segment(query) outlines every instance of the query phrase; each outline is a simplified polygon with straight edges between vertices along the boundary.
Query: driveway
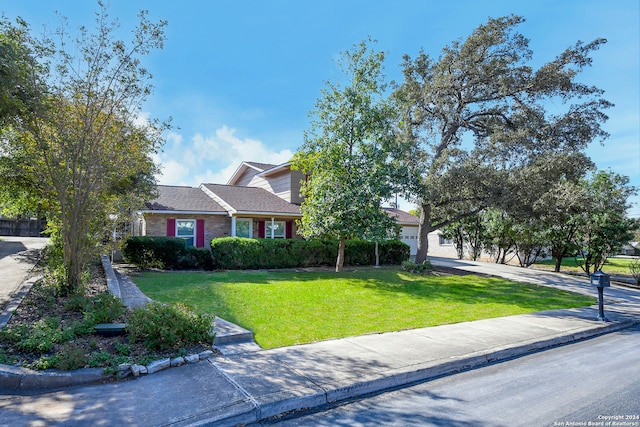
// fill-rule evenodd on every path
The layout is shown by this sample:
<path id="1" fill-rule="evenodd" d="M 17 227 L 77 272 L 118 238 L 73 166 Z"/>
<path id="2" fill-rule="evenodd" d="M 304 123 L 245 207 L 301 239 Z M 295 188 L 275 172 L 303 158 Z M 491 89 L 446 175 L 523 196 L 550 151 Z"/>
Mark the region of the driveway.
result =
<path id="1" fill-rule="evenodd" d="M 0 312 L 5 307 L 19 288 L 23 281 L 29 277 L 30 273 L 38 259 L 39 250 L 45 247 L 49 242 L 49 238 L 31 237 L 18 237 L 0 236 Z"/>
<path id="2" fill-rule="evenodd" d="M 429 257 L 430 262 L 435 266 L 453 267 L 473 273 L 490 275 L 504 278 L 510 280 L 552 287 L 563 290 L 591 296 L 597 298 L 598 294 L 596 287 L 590 285 L 588 277 L 567 275 L 565 274 L 520 267 L 516 266 L 474 261 L 435 257 Z M 640 293 L 637 289 L 633 289 L 615 284 L 612 284 L 610 288 L 605 288 L 604 292 L 605 298 L 605 304 L 612 303 L 632 304 L 639 308 L 640 302 Z"/>

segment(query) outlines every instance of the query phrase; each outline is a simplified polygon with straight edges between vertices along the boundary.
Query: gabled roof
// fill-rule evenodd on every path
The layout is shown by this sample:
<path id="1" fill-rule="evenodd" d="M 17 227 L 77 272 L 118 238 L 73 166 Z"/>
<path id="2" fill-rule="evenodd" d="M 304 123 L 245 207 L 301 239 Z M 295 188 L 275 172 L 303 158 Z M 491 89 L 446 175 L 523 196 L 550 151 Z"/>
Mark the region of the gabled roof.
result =
<path id="1" fill-rule="evenodd" d="M 232 214 L 249 214 L 280 215 L 301 216 L 299 206 L 290 203 L 264 189 L 255 187 L 236 186 L 217 184 L 202 184 L 201 188 L 212 198 Z"/>
<path id="2" fill-rule="evenodd" d="M 236 184 L 237 180 L 242 176 L 247 169 L 251 169 L 255 170 L 255 174 L 260 173 L 266 170 L 277 167 L 278 165 L 269 164 L 265 163 L 253 162 L 247 162 L 245 161 L 238 167 L 230 179 L 228 180 L 227 185 L 232 185 Z"/>
<path id="3" fill-rule="evenodd" d="M 194 213 L 199 212 L 217 214 L 227 214 L 226 210 L 199 188 L 180 186 L 175 186 L 159 185 L 157 188 L 159 193 L 159 197 L 152 201 L 146 203 L 147 211 L 156 212 L 185 212 Z"/>
<path id="4" fill-rule="evenodd" d="M 280 172 L 290 170 L 291 162 L 287 162 L 279 165 L 275 165 L 258 173 L 257 175 L 263 177 L 267 177 Z M 265 166 L 267 165 L 262 165 Z"/>
<path id="5" fill-rule="evenodd" d="M 419 225 L 419 218 L 413 215 L 401 210 L 394 208 L 388 207 L 384 207 L 385 212 L 390 216 L 395 218 L 398 224 L 403 225 Z"/>

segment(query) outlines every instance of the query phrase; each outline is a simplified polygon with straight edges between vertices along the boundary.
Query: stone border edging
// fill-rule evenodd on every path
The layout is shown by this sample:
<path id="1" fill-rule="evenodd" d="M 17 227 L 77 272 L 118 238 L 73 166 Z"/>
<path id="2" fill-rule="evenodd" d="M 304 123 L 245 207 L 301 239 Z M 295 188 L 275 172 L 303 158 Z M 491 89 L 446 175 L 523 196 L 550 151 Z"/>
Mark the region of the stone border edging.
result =
<path id="1" fill-rule="evenodd" d="M 12 300 L 7 304 L 0 315 L 0 329 L 4 328 L 7 324 L 15 311 L 24 298 L 29 292 L 33 286 L 37 282 L 44 277 L 40 275 L 28 279 L 22 283 Z"/>
<path id="2" fill-rule="evenodd" d="M 112 379 L 112 376 L 104 374 L 104 368 L 85 368 L 69 371 L 63 371 L 54 369 L 39 371 L 17 366 L 0 364 L 0 389 L 39 390 L 51 389 L 72 386 L 93 384 Z M 172 359 L 168 358 L 155 361 L 146 366 L 134 364 L 120 364 L 117 378 L 122 379 L 131 375 L 137 377 L 142 374 L 151 374 L 169 368 L 194 363 L 211 358 L 214 354 L 210 349 L 200 353 Z M 22 284 L 16 296 L 5 308 L 0 316 L 0 329 L 6 326 L 13 313 L 33 286 L 43 276 L 38 276 L 29 279 Z M 121 288 L 108 256 L 102 255 L 101 260 L 106 276 L 109 291 L 121 298 Z"/>
<path id="3" fill-rule="evenodd" d="M 105 272 L 107 284 L 108 289 L 111 293 L 119 298 L 122 298 L 122 296 L 120 284 L 116 276 L 111 263 L 107 255 L 101 255 L 101 260 L 103 268 Z"/>

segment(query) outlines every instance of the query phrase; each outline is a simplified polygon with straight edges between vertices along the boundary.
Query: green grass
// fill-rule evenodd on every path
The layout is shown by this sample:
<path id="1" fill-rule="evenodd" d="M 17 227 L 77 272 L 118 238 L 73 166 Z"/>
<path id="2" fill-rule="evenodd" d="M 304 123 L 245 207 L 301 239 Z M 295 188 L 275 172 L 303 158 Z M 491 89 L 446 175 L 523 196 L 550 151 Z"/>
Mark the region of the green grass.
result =
<path id="1" fill-rule="evenodd" d="M 624 258 L 608 258 L 602 269 L 605 273 L 612 275 L 630 275 L 629 265 L 634 259 Z M 569 258 L 563 258 L 560 271 L 577 272 L 584 272 L 576 263 L 575 258 L 571 257 Z M 553 269 L 555 265 L 555 259 L 536 262 L 534 265 L 535 266 Z"/>
<path id="2" fill-rule="evenodd" d="M 516 283 L 501 279 L 472 276 L 418 276 L 395 269 L 364 269 L 350 272 L 298 272 L 290 271 L 186 273 L 147 272 L 133 278 L 142 291 L 155 300 L 169 303 L 184 302 L 200 313 L 212 313 L 253 331 L 256 342 L 265 348 L 270 348 L 363 334 L 416 328 L 553 309 L 576 307 L 594 304 L 595 299 L 544 287 Z"/>

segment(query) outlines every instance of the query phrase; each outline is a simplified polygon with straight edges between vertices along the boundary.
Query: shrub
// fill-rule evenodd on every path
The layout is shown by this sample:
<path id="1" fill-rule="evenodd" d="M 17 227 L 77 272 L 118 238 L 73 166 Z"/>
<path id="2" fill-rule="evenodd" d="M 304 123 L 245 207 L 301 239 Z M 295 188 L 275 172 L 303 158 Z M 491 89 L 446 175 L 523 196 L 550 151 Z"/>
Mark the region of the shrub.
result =
<path id="1" fill-rule="evenodd" d="M 212 255 L 210 249 L 205 248 L 190 247 L 186 249 L 186 253 L 179 258 L 178 261 L 177 268 L 181 270 L 214 270 Z"/>
<path id="2" fill-rule="evenodd" d="M 433 267 L 431 263 L 427 260 L 426 260 L 421 263 L 416 263 L 411 260 L 406 260 L 402 262 L 402 266 L 404 270 L 416 274 L 428 274 L 433 271 Z"/>
<path id="3" fill-rule="evenodd" d="M 210 341 L 213 337 L 213 315 L 197 315 L 184 304 L 166 305 L 158 303 L 153 303 L 143 307 L 135 309 L 128 325 L 129 337 L 134 342 L 142 342 L 151 351 L 177 350 L 181 347 L 191 344 Z"/>
<path id="4" fill-rule="evenodd" d="M 8 328 L 0 332 L 0 338 L 4 341 L 15 343 L 16 347 L 23 351 L 39 354 L 43 354 L 52 350 L 54 343 L 64 342 L 73 336 L 73 331 L 62 331 L 60 318 L 54 317 L 47 317 L 33 324 L 32 326 L 23 324 L 14 327 Z"/>
<path id="5" fill-rule="evenodd" d="M 213 239 L 211 243 L 211 250 L 215 269 L 256 269 L 322 266 L 335 264 L 339 243 L 335 240 L 263 239 L 254 239 L 230 237 Z M 375 261 L 375 242 L 356 240 L 347 240 L 345 248 L 345 265 L 373 265 Z M 379 243 L 380 264 L 399 264 L 409 257 L 409 246 L 399 241 L 383 241 Z"/>
<path id="6" fill-rule="evenodd" d="M 178 267 L 180 258 L 186 255 L 185 241 L 179 238 L 170 237 L 137 236 L 135 237 L 129 237 L 125 242 L 122 249 L 124 258 L 126 262 L 133 264 L 142 269 L 154 268 L 169 269 L 174 269 Z"/>
<path id="7" fill-rule="evenodd" d="M 126 310 L 121 299 L 109 293 L 101 294 L 92 299 L 88 305 L 87 310 L 85 313 L 85 317 L 88 323 L 95 325 L 95 324 L 112 322 L 122 316 Z"/>
<path id="8" fill-rule="evenodd" d="M 410 247 L 399 240 L 390 240 L 381 242 L 379 247 L 380 263 L 388 265 L 401 265 L 404 261 L 409 260 L 410 254 Z"/>
<path id="9" fill-rule="evenodd" d="M 90 367 L 95 368 L 99 367 L 104 366 L 111 360 L 111 354 L 106 351 L 100 351 L 98 352 L 92 352 L 89 358 L 87 363 Z"/>
<path id="10" fill-rule="evenodd" d="M 87 363 L 88 359 L 83 348 L 77 344 L 71 343 L 65 343 L 61 348 L 56 357 L 56 367 L 59 369 L 68 371 L 78 369 L 84 367 Z"/>

